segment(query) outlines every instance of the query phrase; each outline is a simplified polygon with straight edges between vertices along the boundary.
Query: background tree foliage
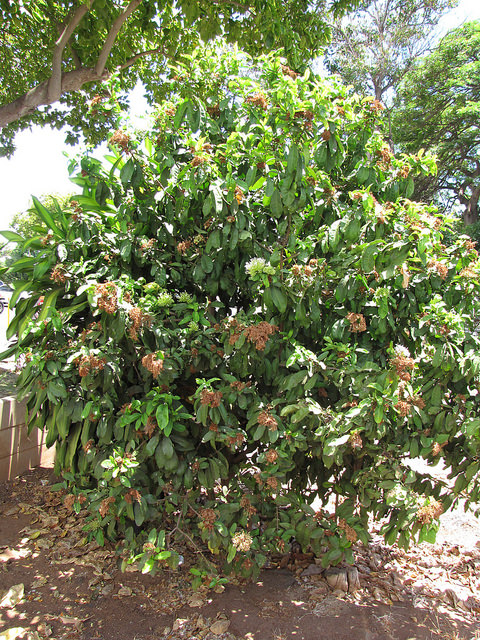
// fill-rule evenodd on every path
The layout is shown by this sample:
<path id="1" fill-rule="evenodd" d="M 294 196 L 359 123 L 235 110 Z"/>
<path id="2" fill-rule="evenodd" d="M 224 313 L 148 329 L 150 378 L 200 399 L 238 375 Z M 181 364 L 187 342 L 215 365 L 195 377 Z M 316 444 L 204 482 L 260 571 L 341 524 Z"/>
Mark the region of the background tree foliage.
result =
<path id="1" fill-rule="evenodd" d="M 327 11 L 340 12 L 357 0 L 195 0 L 165 1 L 153 0 L 25 0 L 21 3 L 10 0 L 0 0 L 0 57 L 2 61 L 0 91 L 0 150 L 5 156 L 13 153 L 15 133 L 31 125 L 47 123 L 59 128 L 66 127 L 68 134 L 67 141 L 74 144 L 82 131 L 90 141 L 99 142 L 113 124 L 109 108 L 114 100 L 110 88 L 102 86 L 102 82 L 114 77 L 116 86 L 121 92 L 132 89 L 140 77 L 150 101 L 159 100 L 163 87 L 161 79 L 168 61 L 177 60 L 200 42 L 222 35 L 230 42 L 238 42 L 248 52 L 257 53 L 282 46 L 293 67 L 304 68 L 305 60 L 328 39 Z M 87 107 L 102 103 L 101 113 Z"/>
<path id="2" fill-rule="evenodd" d="M 429 208 L 410 201 L 414 175 L 434 170 L 430 162 L 418 156 L 393 156 L 379 132 L 380 102 L 348 96 L 344 86 L 294 72 L 273 54 L 253 64 L 246 57 L 220 56 L 212 50 L 195 54 L 186 74 L 169 78 L 170 100 L 159 105 L 153 129 L 144 136 L 117 130 L 110 140 L 112 151 L 103 163 L 86 156 L 74 181 L 84 189 L 62 212 L 34 203 L 49 232 L 22 244 L 39 250 L 35 258 L 22 257 L 11 269 L 29 273 L 15 290 L 16 314 L 8 334 L 18 334 L 18 345 L 10 349 L 27 362 L 20 379 L 21 393 L 28 397 L 28 427 L 45 429 L 47 446 L 56 445 L 56 468 L 69 488 L 68 505 L 91 512 L 85 529 L 100 542 L 121 535 L 125 545 L 125 562 L 137 561 L 145 572 L 178 561 L 186 546 L 206 548 L 223 562 L 225 570 L 248 576 L 260 570 L 268 553 L 282 551 L 292 540 L 322 556 L 323 565 L 353 560 L 352 543 L 368 538 L 368 516 L 386 520 L 383 529 L 387 542 L 434 539 L 439 515 L 461 496 L 474 503 L 480 496 L 479 344 L 475 330 L 479 288 L 479 257 L 468 237 L 461 237 L 447 249 L 442 243 L 443 223 Z M 408 460 L 419 457 L 434 465 L 441 458 L 452 470 L 453 488 L 427 474 L 410 470 Z"/>
<path id="3" fill-rule="evenodd" d="M 325 63 L 332 73 L 338 73 L 347 84 L 352 84 L 356 91 L 364 95 L 372 95 L 378 100 L 386 101 L 389 93 L 393 95 L 401 80 L 416 59 L 427 51 L 432 44 L 432 33 L 444 11 L 458 4 L 458 0 L 364 0 L 357 9 L 336 20 L 332 29 L 332 40 L 326 51 Z"/>
<path id="4" fill-rule="evenodd" d="M 479 221 L 480 166 L 480 22 L 470 22 L 446 35 L 430 54 L 418 61 L 405 77 L 398 89 L 396 108 L 394 112 L 394 129 L 396 142 L 407 150 L 425 149 L 437 155 L 438 171 L 436 175 L 423 178 L 417 182 L 415 194 L 419 199 L 439 204 L 443 210 L 449 211 L 456 201 L 460 203 L 464 222 L 468 225 Z"/>

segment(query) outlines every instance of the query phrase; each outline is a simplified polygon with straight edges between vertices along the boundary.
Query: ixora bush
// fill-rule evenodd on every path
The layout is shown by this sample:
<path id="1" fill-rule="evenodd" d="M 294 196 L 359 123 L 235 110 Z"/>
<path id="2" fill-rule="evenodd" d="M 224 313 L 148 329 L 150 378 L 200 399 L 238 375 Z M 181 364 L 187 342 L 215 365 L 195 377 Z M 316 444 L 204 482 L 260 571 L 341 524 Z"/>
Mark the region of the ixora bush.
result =
<path id="1" fill-rule="evenodd" d="M 121 538 L 126 562 L 136 560 L 144 571 L 176 562 L 185 546 L 207 549 L 224 563 L 225 570 L 248 576 L 256 573 L 269 552 L 283 551 L 293 539 L 322 557 L 324 565 L 353 560 L 352 543 L 368 539 L 368 516 L 383 520 L 386 541 L 434 540 L 439 515 L 461 497 L 478 501 L 480 459 L 479 362 L 476 326 L 480 273 L 477 253 L 469 237 L 461 237 L 447 249 L 442 243 L 442 221 L 433 210 L 411 201 L 414 174 L 433 170 L 432 161 L 421 156 L 393 156 L 377 130 L 382 104 L 350 95 L 343 86 L 308 75 L 298 76 L 273 55 L 251 64 L 245 57 L 212 54 L 171 74 L 171 100 L 159 106 L 152 130 L 138 135 L 120 129 L 110 137 L 111 154 L 102 162 L 85 156 L 74 182 L 84 190 L 66 209 L 34 206 L 50 231 L 46 236 L 25 240 L 8 233 L 8 238 L 38 250 L 37 257 L 20 259 L 12 268 L 30 275 L 16 286 L 16 314 L 8 332 L 19 336 L 14 351 L 26 359 L 19 385 L 28 402 L 30 426 L 45 429 L 48 446 L 56 445 L 56 466 L 70 488 L 67 500 L 73 509 L 89 508 L 88 531 L 99 541 Z M 409 458 L 451 465 L 450 484 L 409 468 Z"/>

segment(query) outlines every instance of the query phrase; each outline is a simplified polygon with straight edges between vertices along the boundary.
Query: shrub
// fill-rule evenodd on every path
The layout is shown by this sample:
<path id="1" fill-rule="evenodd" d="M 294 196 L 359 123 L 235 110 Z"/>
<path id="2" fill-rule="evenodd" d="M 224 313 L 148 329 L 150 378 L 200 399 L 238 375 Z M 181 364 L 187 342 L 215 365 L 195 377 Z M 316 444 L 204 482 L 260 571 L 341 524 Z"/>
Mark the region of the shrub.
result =
<path id="1" fill-rule="evenodd" d="M 432 209 L 411 201 L 414 174 L 434 170 L 429 157 L 392 155 L 377 130 L 382 104 L 350 95 L 343 86 L 308 75 L 298 76 L 273 55 L 257 61 L 212 53 L 172 78 L 170 100 L 159 106 L 152 129 L 141 135 L 119 129 L 110 139 L 111 154 L 102 162 L 86 155 L 74 180 L 84 191 L 62 211 L 51 211 L 35 200 L 36 211 L 51 231 L 44 237 L 25 240 L 39 255 L 19 260 L 15 266 L 30 278 L 17 286 L 16 316 L 8 331 L 19 335 L 15 352 L 26 360 L 19 386 L 28 399 L 29 427 L 46 429 L 47 446 L 56 445 L 56 469 L 70 486 L 69 504 L 90 509 L 88 529 L 97 540 L 123 538 L 127 556 L 147 572 L 166 562 L 175 565 L 184 546 L 206 547 L 224 561 L 226 569 L 248 577 L 258 571 L 269 552 L 284 550 L 292 540 L 322 556 L 324 565 L 353 560 L 352 543 L 368 539 L 368 516 L 383 520 L 386 541 L 434 540 L 439 514 L 464 495 L 468 502 L 478 500 L 480 421 L 478 417 L 479 360 L 475 320 L 478 308 L 479 258 L 471 240 L 462 236 L 447 248 L 442 245 L 443 222 Z M 451 469 L 452 486 L 410 468 L 409 459 L 419 457 L 434 466 L 441 458 Z"/>

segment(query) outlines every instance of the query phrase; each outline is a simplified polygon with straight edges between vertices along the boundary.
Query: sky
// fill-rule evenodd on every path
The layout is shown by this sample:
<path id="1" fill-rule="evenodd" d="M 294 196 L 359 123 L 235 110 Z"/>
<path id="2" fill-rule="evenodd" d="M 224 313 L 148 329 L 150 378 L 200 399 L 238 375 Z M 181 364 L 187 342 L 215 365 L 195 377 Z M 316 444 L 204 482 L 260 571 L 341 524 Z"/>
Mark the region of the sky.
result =
<path id="1" fill-rule="evenodd" d="M 17 150 L 11 159 L 0 158 L 0 230 L 7 229 L 14 215 L 27 209 L 31 204 L 31 195 L 38 197 L 49 194 L 67 195 L 76 191 L 76 187 L 69 180 L 67 155 L 76 156 L 81 149 L 64 145 L 64 133 L 47 128 L 33 127 L 32 130 L 21 132 L 16 138 Z M 480 19 L 480 0 L 460 0 L 459 6 L 444 17 L 438 27 L 439 34 L 443 35 L 451 29 L 455 28 L 467 20 Z"/>

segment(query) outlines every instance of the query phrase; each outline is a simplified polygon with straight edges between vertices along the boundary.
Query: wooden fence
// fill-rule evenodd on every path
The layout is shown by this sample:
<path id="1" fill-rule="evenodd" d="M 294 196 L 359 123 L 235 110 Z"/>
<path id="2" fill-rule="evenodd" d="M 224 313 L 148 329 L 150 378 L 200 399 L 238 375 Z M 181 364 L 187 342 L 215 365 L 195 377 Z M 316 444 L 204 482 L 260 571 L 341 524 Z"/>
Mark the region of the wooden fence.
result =
<path id="1" fill-rule="evenodd" d="M 28 437 L 25 423 L 26 407 L 25 401 L 18 402 L 15 397 L 0 398 L 0 481 L 10 480 L 25 471 L 39 465 L 49 465 L 53 462 L 55 448 L 47 449 L 44 443 L 45 433 L 35 429 Z"/>

